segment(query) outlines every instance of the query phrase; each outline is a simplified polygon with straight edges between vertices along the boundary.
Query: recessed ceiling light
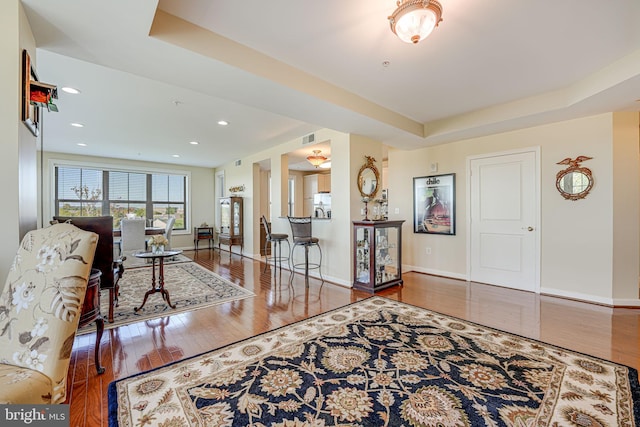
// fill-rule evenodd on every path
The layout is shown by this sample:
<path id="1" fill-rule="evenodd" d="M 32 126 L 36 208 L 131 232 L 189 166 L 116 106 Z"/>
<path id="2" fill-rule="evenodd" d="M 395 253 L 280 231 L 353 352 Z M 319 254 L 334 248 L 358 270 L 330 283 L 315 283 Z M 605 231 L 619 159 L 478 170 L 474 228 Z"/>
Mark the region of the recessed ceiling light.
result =
<path id="1" fill-rule="evenodd" d="M 224 120 L 221 120 L 217 122 L 220 126 L 227 126 L 229 123 L 228 122 Z"/>
<path id="2" fill-rule="evenodd" d="M 85 143 L 77 143 L 77 145 L 82 147 L 86 147 L 88 145 Z"/>
<path id="3" fill-rule="evenodd" d="M 196 141 L 190 141 L 189 143 L 192 145 L 197 145 L 200 143 Z"/>
<path id="4" fill-rule="evenodd" d="M 173 154 L 172 157 L 177 158 L 179 158 L 181 156 L 177 154 Z"/>
<path id="5" fill-rule="evenodd" d="M 62 87 L 61 90 L 67 93 L 72 94 L 79 94 L 80 92 L 79 90 L 72 87 Z"/>
<path id="6" fill-rule="evenodd" d="M 84 125 L 80 123 L 71 123 L 70 125 L 74 127 L 76 127 L 80 128 L 84 127 Z"/>

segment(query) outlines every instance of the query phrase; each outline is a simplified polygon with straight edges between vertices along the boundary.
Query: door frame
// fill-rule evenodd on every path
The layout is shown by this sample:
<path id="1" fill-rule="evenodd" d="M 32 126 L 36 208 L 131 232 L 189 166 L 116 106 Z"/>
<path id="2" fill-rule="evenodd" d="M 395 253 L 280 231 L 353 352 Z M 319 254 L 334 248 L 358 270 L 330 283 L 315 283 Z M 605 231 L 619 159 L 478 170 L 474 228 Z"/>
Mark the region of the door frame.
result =
<path id="1" fill-rule="evenodd" d="M 471 189 L 471 164 L 473 160 L 483 159 L 523 153 L 533 152 L 535 157 L 535 162 L 534 169 L 536 174 L 535 185 L 535 228 L 536 232 L 534 254 L 535 252 L 534 270 L 535 277 L 534 292 L 540 295 L 541 257 L 541 229 L 540 225 L 541 211 L 541 177 L 540 146 L 528 147 L 504 151 L 486 153 L 482 154 L 467 156 L 466 163 L 466 223 L 467 231 L 466 235 L 467 261 L 466 280 L 471 282 L 471 237 L 472 233 L 471 210 L 471 202 L 472 198 Z"/>

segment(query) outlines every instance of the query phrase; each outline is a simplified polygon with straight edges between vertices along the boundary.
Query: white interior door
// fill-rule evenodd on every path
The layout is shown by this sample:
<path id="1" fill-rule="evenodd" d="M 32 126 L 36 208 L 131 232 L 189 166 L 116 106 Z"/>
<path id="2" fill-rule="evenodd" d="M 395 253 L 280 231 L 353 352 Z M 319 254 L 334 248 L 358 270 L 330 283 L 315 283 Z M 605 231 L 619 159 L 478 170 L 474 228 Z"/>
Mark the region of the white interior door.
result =
<path id="1" fill-rule="evenodd" d="M 537 292 L 539 291 L 538 210 L 538 203 L 537 185 L 538 181 L 537 150 L 517 153 L 472 159 L 470 163 L 470 205 L 471 209 L 470 236 L 470 280 L 478 282 Z"/>

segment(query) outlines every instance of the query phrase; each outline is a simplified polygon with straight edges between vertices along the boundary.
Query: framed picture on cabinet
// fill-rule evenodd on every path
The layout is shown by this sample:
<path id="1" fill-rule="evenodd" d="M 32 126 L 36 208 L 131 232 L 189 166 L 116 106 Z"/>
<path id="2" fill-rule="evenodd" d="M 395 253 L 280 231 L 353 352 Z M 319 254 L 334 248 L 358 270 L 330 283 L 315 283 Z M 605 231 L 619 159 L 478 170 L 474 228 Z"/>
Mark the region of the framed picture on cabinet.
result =
<path id="1" fill-rule="evenodd" d="M 455 174 L 443 174 L 438 175 L 419 177 L 413 177 L 414 217 L 414 233 L 440 234 L 443 235 L 455 235 Z"/>

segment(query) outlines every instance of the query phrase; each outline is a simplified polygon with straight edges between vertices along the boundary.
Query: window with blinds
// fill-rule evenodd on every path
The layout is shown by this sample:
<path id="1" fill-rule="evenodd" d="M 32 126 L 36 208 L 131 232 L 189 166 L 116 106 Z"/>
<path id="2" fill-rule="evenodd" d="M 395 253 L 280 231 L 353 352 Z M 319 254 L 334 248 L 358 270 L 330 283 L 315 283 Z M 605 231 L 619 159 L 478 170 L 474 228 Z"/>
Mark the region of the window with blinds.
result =
<path id="1" fill-rule="evenodd" d="M 67 166 L 55 166 L 55 216 L 93 216 L 110 215 L 114 217 L 114 227 L 118 229 L 121 219 L 129 215 L 147 219 L 149 224 L 163 228 L 170 217 L 175 217 L 174 230 L 187 230 L 186 220 L 187 204 L 186 196 L 187 176 L 180 174 L 146 173 L 131 171 L 83 168 Z"/>

